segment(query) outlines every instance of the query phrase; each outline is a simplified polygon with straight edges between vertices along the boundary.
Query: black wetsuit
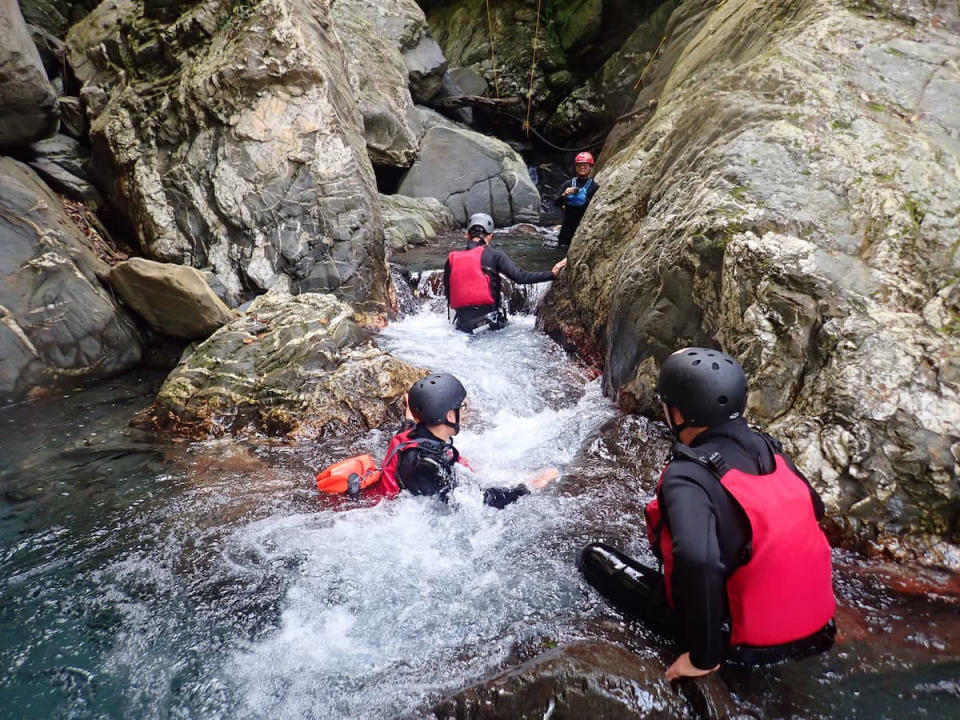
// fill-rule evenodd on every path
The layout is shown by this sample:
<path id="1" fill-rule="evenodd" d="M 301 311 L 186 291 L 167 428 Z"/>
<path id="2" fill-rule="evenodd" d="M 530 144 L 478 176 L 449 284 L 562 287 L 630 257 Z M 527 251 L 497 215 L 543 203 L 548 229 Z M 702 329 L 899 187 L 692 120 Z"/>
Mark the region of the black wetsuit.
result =
<path id="1" fill-rule="evenodd" d="M 656 631 L 676 638 L 689 653 L 692 664 L 701 669 L 713 668 L 724 658 L 746 662 L 770 662 L 826 650 L 832 643 L 834 631 L 832 623 L 816 636 L 773 648 L 734 650 L 728 647 L 729 621 L 726 588 L 727 577 L 750 557 L 751 527 L 741 507 L 712 471 L 697 462 L 675 456 L 664 472 L 659 501 L 670 531 L 673 546 L 672 595 L 675 601 L 672 612 L 667 604 L 661 574 L 601 544 L 588 545 L 581 555 L 581 568 L 590 583 L 624 610 L 642 618 Z M 702 432 L 690 446 L 704 456 L 719 452 L 727 466 L 755 476 L 774 472 L 775 460 L 763 437 L 751 429 L 742 417 Z M 807 482 L 816 518 L 821 520 L 825 509 L 818 494 Z M 803 478 L 791 461 L 786 457 L 790 469 Z M 629 567 L 626 578 L 618 563 Z"/>
<path id="2" fill-rule="evenodd" d="M 450 492 L 457 486 L 454 467 L 460 455 L 451 443 L 444 443 L 442 450 L 432 444 L 401 451 L 397 467 L 397 479 L 400 487 L 415 495 L 437 495 L 446 503 Z M 487 488 L 483 490 L 484 504 L 500 509 L 526 495 L 531 491 L 523 484 L 510 488 Z M 410 434 L 410 439 L 426 439 L 442 443 L 440 439 L 435 437 L 425 426 L 417 426 Z"/>
<path id="3" fill-rule="evenodd" d="M 554 205 L 564 209 L 564 217 L 558 237 L 559 245 L 569 245 L 576 230 L 580 223 L 593 196 L 600 187 L 592 178 L 582 178 L 576 177 L 566 183 L 561 191 L 561 195 L 554 200 Z M 562 194 L 567 188 L 572 187 L 571 182 L 575 182 L 577 188 L 582 188 L 590 181 L 590 185 L 586 191 L 586 202 L 579 206 L 567 205 L 567 197 Z"/>
<path id="4" fill-rule="evenodd" d="M 519 284 L 532 284 L 553 280 L 554 276 L 552 270 L 540 271 L 526 271 L 518 267 L 502 250 L 486 246 L 481 254 L 481 269 L 489 277 L 491 294 L 495 304 L 464 307 L 456 310 L 455 323 L 457 329 L 468 333 L 485 325 L 493 329 L 500 329 L 507 324 L 507 316 L 502 306 L 500 274 Z M 450 265 L 448 260 L 445 266 L 444 277 L 445 296 L 450 299 Z M 470 250 L 480 245 L 474 240 L 469 240 L 465 249 Z"/>

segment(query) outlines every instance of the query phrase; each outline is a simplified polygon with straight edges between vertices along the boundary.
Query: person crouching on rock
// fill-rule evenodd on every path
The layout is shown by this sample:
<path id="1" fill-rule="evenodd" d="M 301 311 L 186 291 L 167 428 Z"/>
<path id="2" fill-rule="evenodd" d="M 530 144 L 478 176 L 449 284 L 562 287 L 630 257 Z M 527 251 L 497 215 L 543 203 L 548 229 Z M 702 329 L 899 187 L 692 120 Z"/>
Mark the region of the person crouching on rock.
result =
<path id="1" fill-rule="evenodd" d="M 557 262 L 550 271 L 531 272 L 519 269 L 502 250 L 490 247 L 494 229 L 494 223 L 491 217 L 484 213 L 476 213 L 469 218 L 466 249 L 449 253 L 444 272 L 444 286 L 449 308 L 455 310 L 455 325 L 458 330 L 469 333 L 481 327 L 488 327 L 494 330 L 503 328 L 508 322 L 506 313 L 501 304 L 501 273 L 517 284 L 531 284 L 553 280 L 566 265 L 566 259 Z"/>
<path id="2" fill-rule="evenodd" d="M 646 507 L 647 537 L 662 566 L 662 574 L 602 543 L 589 544 L 580 554 L 579 566 L 587 581 L 622 610 L 637 615 L 659 633 L 675 638 L 685 650 L 666 672 L 668 680 L 705 675 L 717 670 L 722 660 L 761 664 L 823 652 L 832 646 L 835 634 L 830 546 L 818 524 L 824 513 L 822 500 L 772 437 L 752 430 L 742 416 L 746 402 L 746 380 L 739 363 L 723 352 L 693 346 L 670 355 L 662 365 L 657 387 L 665 419 L 676 440 L 670 460 L 664 468 L 653 500 Z"/>
<path id="3" fill-rule="evenodd" d="M 415 495 L 435 495 L 445 502 L 457 484 L 457 462 L 466 465 L 451 440 L 459 431 L 461 423 L 461 412 L 466 405 L 466 390 L 457 378 L 449 374 L 434 374 L 415 382 L 406 396 L 406 419 L 403 430 L 392 439 L 383 463 L 380 481 L 385 492 L 391 495 L 403 490 Z M 534 490 L 543 487 L 560 475 L 554 468 L 548 468 L 526 483 L 507 488 L 486 488 L 483 492 L 484 504 L 501 509 Z"/>
<path id="4" fill-rule="evenodd" d="M 569 246 L 572 239 L 586 211 L 587 207 L 593 196 L 600 187 L 590 175 L 594 164 L 594 158 L 590 152 L 581 152 L 575 158 L 575 176 L 565 184 L 560 196 L 554 200 L 554 205 L 563 209 L 563 220 L 557 242 L 562 246 Z"/>

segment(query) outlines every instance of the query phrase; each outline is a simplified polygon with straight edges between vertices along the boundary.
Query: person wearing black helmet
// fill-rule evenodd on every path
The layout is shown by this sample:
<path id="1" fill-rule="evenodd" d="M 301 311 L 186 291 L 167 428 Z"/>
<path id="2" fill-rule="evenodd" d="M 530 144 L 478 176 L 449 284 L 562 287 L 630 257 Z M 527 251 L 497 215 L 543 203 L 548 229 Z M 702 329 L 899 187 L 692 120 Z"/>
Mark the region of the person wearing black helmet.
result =
<path id="1" fill-rule="evenodd" d="M 557 262 L 550 271 L 531 272 L 520 269 L 502 250 L 490 247 L 494 229 L 493 219 L 485 213 L 476 213 L 471 216 L 468 222 L 466 249 L 449 253 L 444 272 L 444 286 L 449 308 L 455 309 L 455 325 L 458 330 L 469 333 L 479 328 L 502 329 L 507 323 L 506 311 L 501 307 L 501 274 L 518 284 L 531 284 L 553 280 L 566 264 L 566 259 Z"/>
<path id="2" fill-rule="evenodd" d="M 407 420 L 404 429 L 392 440 L 382 467 L 381 479 L 389 489 L 395 485 L 398 490 L 405 490 L 415 495 L 434 495 L 446 502 L 450 493 L 456 486 L 456 464 L 462 461 L 451 440 L 460 430 L 461 412 L 465 406 L 466 390 L 457 378 L 450 374 L 432 374 L 414 383 L 406 397 Z M 534 490 L 543 487 L 559 475 L 554 469 L 548 469 L 529 482 L 506 488 L 487 488 L 483 490 L 484 504 L 501 509 Z"/>
<path id="3" fill-rule="evenodd" d="M 591 543 L 580 553 L 579 566 L 589 583 L 622 609 L 637 615 L 655 630 L 676 639 L 685 650 L 666 672 L 669 680 L 710 674 L 725 660 L 746 663 L 768 663 L 825 651 L 832 646 L 835 634 L 830 548 L 818 523 L 825 511 L 820 497 L 786 455 L 777 440 L 751 429 L 743 417 L 748 389 L 743 370 L 733 357 L 715 349 L 692 347 L 675 352 L 663 362 L 657 386 L 665 420 L 676 441 L 646 514 L 648 540 L 663 569 L 659 573 L 604 543 Z"/>

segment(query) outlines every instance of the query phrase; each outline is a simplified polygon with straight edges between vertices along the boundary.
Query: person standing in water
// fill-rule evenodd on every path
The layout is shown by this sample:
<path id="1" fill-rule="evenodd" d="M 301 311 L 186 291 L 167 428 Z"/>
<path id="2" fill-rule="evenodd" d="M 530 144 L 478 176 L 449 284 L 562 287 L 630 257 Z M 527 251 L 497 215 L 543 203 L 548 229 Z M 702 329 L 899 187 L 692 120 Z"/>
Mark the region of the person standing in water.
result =
<path id="1" fill-rule="evenodd" d="M 575 159 L 575 176 L 565 184 L 561 194 L 554 201 L 554 205 L 563 209 L 563 221 L 558 238 L 558 243 L 562 246 L 569 246 L 572 239 L 586 211 L 588 204 L 599 187 L 595 180 L 590 176 L 595 160 L 590 152 L 580 152 Z"/>
<path id="2" fill-rule="evenodd" d="M 392 439 L 382 466 L 381 478 L 382 490 L 391 495 L 405 489 L 412 494 L 437 496 L 445 502 L 457 484 L 457 464 L 465 465 L 451 439 L 459 432 L 461 425 L 461 412 L 466 406 L 466 390 L 457 378 L 450 374 L 432 374 L 413 384 L 405 399 L 407 419 L 402 430 Z M 506 488 L 487 488 L 483 490 L 484 504 L 501 509 L 537 489 L 544 487 L 559 476 L 557 469 L 547 468 L 529 482 Z"/>
<path id="3" fill-rule="evenodd" d="M 566 259 L 558 261 L 550 271 L 531 272 L 520 269 L 502 250 L 490 247 L 494 229 L 493 219 L 485 213 L 476 213 L 471 216 L 468 223 L 466 249 L 449 252 L 444 272 L 444 287 L 449 307 L 455 311 L 455 325 L 458 330 L 469 333 L 479 328 L 486 327 L 495 330 L 503 328 L 508 323 L 506 311 L 502 306 L 500 274 L 519 284 L 531 284 L 553 280 L 566 265 Z"/>
<path id="4" fill-rule="evenodd" d="M 722 660 L 754 664 L 769 663 L 826 651 L 832 646 L 836 631 L 833 618 L 835 608 L 829 544 L 818 524 L 825 511 L 820 497 L 772 437 L 752 430 L 743 418 L 747 388 L 743 370 L 733 357 L 715 349 L 692 347 L 675 352 L 664 361 L 656 387 L 666 422 L 677 441 L 646 512 L 648 541 L 663 567 L 661 573 L 602 543 L 589 544 L 580 554 L 579 566 L 587 581 L 622 610 L 637 616 L 657 632 L 676 639 L 685 650 L 666 672 L 668 680 L 705 675 L 717 670 Z"/>

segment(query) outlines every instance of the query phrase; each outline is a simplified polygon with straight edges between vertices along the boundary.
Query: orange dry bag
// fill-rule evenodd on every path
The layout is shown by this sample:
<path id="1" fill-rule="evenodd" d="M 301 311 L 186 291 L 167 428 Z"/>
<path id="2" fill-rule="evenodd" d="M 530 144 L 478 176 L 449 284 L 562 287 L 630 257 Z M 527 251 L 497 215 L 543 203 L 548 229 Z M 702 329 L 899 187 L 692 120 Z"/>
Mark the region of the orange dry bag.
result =
<path id="1" fill-rule="evenodd" d="M 325 493 L 338 494 L 346 493 L 355 494 L 361 490 L 377 482 L 380 478 L 380 472 L 372 456 L 367 453 L 338 462 L 319 473 L 316 477 L 318 490 Z"/>

